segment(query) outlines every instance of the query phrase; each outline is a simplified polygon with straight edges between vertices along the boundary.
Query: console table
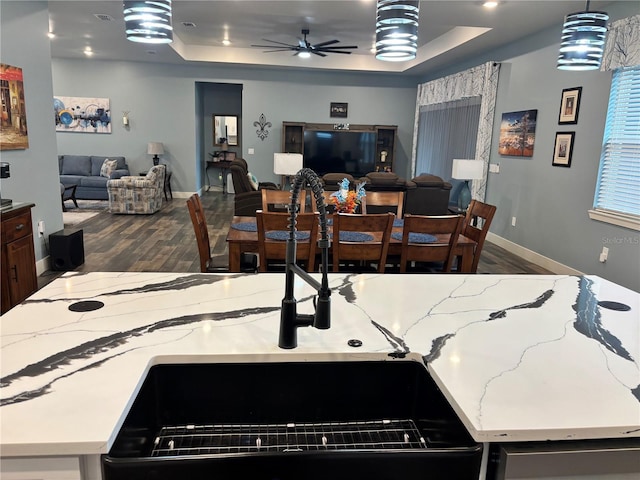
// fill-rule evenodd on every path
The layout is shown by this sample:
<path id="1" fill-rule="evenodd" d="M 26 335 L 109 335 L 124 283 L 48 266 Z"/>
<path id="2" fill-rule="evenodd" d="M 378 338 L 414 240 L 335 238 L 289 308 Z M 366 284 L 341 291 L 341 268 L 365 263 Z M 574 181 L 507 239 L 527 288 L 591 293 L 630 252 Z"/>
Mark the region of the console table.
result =
<path id="1" fill-rule="evenodd" d="M 223 194 L 227 194 L 227 174 L 232 162 L 227 160 L 223 160 L 219 161 L 208 161 L 206 166 L 205 171 L 207 178 L 208 183 L 207 192 L 212 186 L 208 171 L 210 167 L 218 169 L 221 171 L 222 180 Z"/>

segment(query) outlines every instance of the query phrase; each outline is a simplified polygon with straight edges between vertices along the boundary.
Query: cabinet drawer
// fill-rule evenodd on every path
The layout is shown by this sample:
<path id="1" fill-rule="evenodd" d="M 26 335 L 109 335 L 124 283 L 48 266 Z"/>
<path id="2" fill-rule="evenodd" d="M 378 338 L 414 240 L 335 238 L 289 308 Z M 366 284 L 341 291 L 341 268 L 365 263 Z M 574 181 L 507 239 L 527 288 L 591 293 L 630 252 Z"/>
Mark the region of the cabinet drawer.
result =
<path id="1" fill-rule="evenodd" d="M 2 221 L 2 239 L 3 243 L 7 243 L 23 237 L 32 233 L 31 220 L 31 216 L 30 211 Z"/>

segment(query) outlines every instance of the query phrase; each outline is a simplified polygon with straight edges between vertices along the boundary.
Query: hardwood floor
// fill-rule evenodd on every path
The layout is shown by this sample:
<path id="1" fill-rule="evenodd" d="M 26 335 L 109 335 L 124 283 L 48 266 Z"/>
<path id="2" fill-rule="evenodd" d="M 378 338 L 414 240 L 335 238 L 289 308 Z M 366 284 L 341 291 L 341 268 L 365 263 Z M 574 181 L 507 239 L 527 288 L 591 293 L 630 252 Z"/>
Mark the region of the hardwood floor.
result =
<path id="1" fill-rule="evenodd" d="M 83 229 L 85 257 L 85 263 L 74 271 L 112 271 L 199 272 L 199 262 L 197 246 L 185 199 L 176 198 L 165 203 L 161 211 L 151 215 L 113 215 L 105 211 L 75 227 Z M 213 255 L 223 264 L 227 263 L 228 251 L 225 238 L 233 215 L 234 198 L 232 194 L 224 195 L 220 192 L 206 192 L 201 199 L 207 213 L 207 221 Z M 486 241 L 478 268 L 479 274 L 549 274 L 552 273 Z M 40 287 L 62 273 L 49 271 L 40 276 Z"/>

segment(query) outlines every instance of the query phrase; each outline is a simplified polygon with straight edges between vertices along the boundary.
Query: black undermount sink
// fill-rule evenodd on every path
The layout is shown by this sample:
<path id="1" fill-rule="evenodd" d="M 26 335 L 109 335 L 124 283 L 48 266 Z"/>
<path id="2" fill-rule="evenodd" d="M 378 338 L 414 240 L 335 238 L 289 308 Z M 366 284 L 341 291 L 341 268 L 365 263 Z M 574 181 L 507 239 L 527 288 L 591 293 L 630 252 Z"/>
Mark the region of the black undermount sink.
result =
<path id="1" fill-rule="evenodd" d="M 105 480 L 124 479 L 225 479 L 256 478 L 274 480 L 333 479 L 478 479 L 483 446 L 473 441 L 421 363 L 410 360 L 255 363 L 165 364 L 152 366 L 108 455 L 102 456 L 103 473 Z"/>

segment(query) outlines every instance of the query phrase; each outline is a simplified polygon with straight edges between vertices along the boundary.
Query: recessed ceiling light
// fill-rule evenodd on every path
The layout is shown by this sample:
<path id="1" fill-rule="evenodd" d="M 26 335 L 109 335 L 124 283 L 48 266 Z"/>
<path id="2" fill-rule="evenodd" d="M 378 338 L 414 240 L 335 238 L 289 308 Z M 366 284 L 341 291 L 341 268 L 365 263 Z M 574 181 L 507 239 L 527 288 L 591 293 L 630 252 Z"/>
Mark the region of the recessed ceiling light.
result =
<path id="1" fill-rule="evenodd" d="M 87 46 L 84 50 L 83 53 L 87 56 L 92 56 L 94 52 L 93 53 L 92 48 Z"/>
<path id="2" fill-rule="evenodd" d="M 48 32 L 47 36 L 51 39 L 55 38 L 56 34 L 55 36 L 55 33 L 51 32 Z"/>
<path id="3" fill-rule="evenodd" d="M 497 1 L 485 1 L 482 6 L 488 9 L 492 9 L 497 7 L 499 2 Z"/>
<path id="4" fill-rule="evenodd" d="M 223 39 L 222 43 L 224 46 L 228 46 L 231 45 L 231 41 L 229 39 L 225 38 L 226 39 Z"/>

